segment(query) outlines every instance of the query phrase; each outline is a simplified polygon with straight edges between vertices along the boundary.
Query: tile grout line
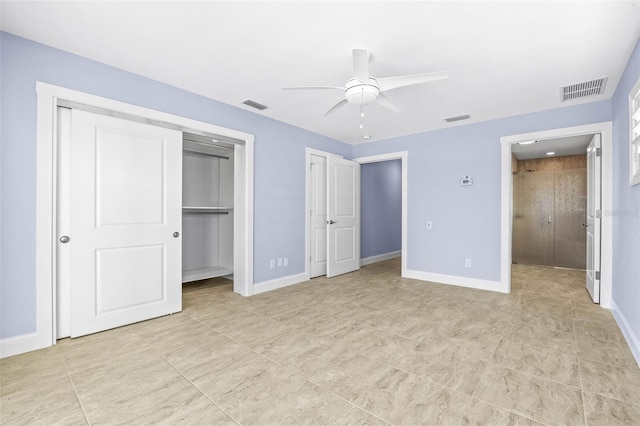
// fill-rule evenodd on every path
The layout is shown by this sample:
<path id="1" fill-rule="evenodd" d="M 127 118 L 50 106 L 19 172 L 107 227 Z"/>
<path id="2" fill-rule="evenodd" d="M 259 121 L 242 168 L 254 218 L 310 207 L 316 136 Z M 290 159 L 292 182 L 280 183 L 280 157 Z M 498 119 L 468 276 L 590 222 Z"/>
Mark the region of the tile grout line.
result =
<path id="1" fill-rule="evenodd" d="M 147 338 L 141 336 L 134 332 L 139 338 L 143 339 L 148 346 L 168 365 L 189 383 L 193 387 L 201 394 L 206 398 L 212 402 L 213 404 L 238 425 L 241 425 L 235 418 L 228 413 L 215 401 L 211 398 L 199 388 L 190 380 L 178 369 L 153 347 L 149 342 Z"/>
<path id="2" fill-rule="evenodd" d="M 70 373 L 65 359 L 60 348 L 56 345 L 55 345 L 61 359 L 65 368 L 66 373 L 70 383 L 72 387 L 77 400 L 84 417 L 87 425 L 91 425 L 90 421 L 87 414 L 82 402 Z"/>
<path id="3" fill-rule="evenodd" d="M 491 362 L 498 348 L 501 344 L 509 326 L 510 322 L 505 327 L 502 332 L 498 341 L 498 343 L 489 357 L 484 369 L 480 376 L 480 378 L 473 391 L 470 397 L 474 398 L 480 384 L 482 378 L 485 374 L 489 365 L 493 362 Z M 513 317 L 516 307 L 514 307 L 509 316 L 509 321 Z M 516 305 L 520 302 L 520 295 Z"/>
<path id="4" fill-rule="evenodd" d="M 578 352 L 578 372 L 580 384 L 581 398 L 582 399 L 583 417 L 584 425 L 587 426 L 587 421 L 586 406 L 583 381 L 582 374 L 581 358 Z M 575 319 L 573 313 L 573 309 L 571 314 L 572 320 L 572 325 L 574 338 L 576 346 L 576 349 L 578 349 L 577 344 L 577 335 L 575 323 Z"/>
<path id="5" fill-rule="evenodd" d="M 280 367 L 292 372 L 297 375 L 298 375 L 311 384 L 336 397 L 342 400 L 351 406 L 361 410 L 382 421 L 387 424 L 391 424 L 378 416 L 358 406 L 339 395 L 314 382 L 300 372 L 290 367 L 283 365 L 279 362 L 268 357 L 258 352 L 252 348 L 218 331 L 194 318 L 193 319 L 204 326 L 209 328 L 213 331 L 227 338 L 237 344 L 246 348 L 252 352 L 268 361 L 277 365 Z M 331 424 L 331 421 L 337 417 L 340 413 L 332 417 L 327 424 Z"/>
<path id="6" fill-rule="evenodd" d="M 518 411 L 515 412 L 510 409 L 505 408 L 493 403 L 477 397 L 475 395 L 481 382 L 482 376 L 484 376 L 489 365 L 492 364 L 491 360 L 492 360 L 506 333 L 507 329 L 510 325 L 507 325 L 501 334 L 499 342 L 491 355 L 488 360 L 484 370 L 480 377 L 472 394 L 470 400 L 465 408 L 465 411 L 474 399 L 478 400 L 484 403 L 487 403 L 498 408 L 539 423 L 546 424 L 538 420 L 532 419 L 528 414 L 522 413 Z M 509 318 L 513 317 L 518 305 L 521 296 L 518 295 L 519 299 L 511 313 Z M 463 415 L 457 425 L 459 425 L 465 415 Z"/>

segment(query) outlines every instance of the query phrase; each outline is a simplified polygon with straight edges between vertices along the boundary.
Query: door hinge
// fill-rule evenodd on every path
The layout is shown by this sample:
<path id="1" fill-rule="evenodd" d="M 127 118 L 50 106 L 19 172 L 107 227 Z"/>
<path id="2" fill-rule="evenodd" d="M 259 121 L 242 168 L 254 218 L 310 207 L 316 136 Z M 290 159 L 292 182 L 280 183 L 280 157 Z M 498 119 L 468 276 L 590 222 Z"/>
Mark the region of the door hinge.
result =
<path id="1" fill-rule="evenodd" d="M 595 271 L 595 278 L 596 280 L 600 280 L 601 273 L 599 272 L 601 271 Z"/>
<path id="2" fill-rule="evenodd" d="M 602 213 L 601 210 L 597 209 L 599 210 L 596 210 L 596 218 L 600 219 L 602 217 Z"/>
<path id="3" fill-rule="evenodd" d="M 596 157 L 600 157 L 601 155 L 601 148 L 596 148 Z"/>

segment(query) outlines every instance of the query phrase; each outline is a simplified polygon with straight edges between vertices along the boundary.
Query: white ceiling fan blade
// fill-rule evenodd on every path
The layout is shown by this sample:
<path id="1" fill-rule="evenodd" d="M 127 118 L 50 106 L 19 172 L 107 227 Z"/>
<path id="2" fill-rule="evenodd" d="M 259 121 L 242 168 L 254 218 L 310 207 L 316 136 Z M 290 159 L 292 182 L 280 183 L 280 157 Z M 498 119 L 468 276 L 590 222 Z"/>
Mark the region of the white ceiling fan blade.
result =
<path id="1" fill-rule="evenodd" d="M 386 91 L 402 87 L 425 83 L 448 78 L 449 74 L 447 71 L 442 72 L 426 73 L 402 76 L 382 78 L 378 78 L 377 80 L 380 91 Z"/>
<path id="2" fill-rule="evenodd" d="M 376 101 L 378 104 L 395 112 L 398 113 L 402 111 L 402 109 L 400 105 L 390 97 L 384 93 L 379 93 L 379 95 Z"/>
<path id="3" fill-rule="evenodd" d="M 363 83 L 368 84 L 369 80 L 369 55 L 367 49 L 352 49 L 353 61 L 353 75 L 355 79 Z"/>
<path id="4" fill-rule="evenodd" d="M 302 86 L 298 87 L 286 87 L 281 89 L 284 90 L 320 90 L 335 89 L 343 91 L 347 89 L 343 87 L 331 86 Z"/>
<path id="5" fill-rule="evenodd" d="M 347 99 L 344 99 L 340 101 L 327 111 L 324 115 L 325 117 L 330 114 L 335 112 L 340 109 L 341 109 L 348 104 L 348 103 Z"/>

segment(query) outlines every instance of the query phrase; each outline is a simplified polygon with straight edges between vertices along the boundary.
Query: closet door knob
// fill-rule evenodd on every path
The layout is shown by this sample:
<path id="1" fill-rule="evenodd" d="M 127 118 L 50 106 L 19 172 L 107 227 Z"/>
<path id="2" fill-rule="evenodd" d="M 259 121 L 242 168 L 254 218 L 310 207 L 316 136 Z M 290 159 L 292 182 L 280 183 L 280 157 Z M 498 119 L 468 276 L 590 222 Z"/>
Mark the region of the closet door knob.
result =
<path id="1" fill-rule="evenodd" d="M 60 239 L 60 242 L 64 244 L 68 243 L 70 241 L 70 237 L 66 236 L 62 236 Z"/>
<path id="2" fill-rule="evenodd" d="M 174 238 L 178 238 L 180 236 L 179 232 L 174 232 L 173 235 Z"/>
<path id="3" fill-rule="evenodd" d="M 336 221 L 330 220 L 329 222 L 330 226 L 332 224 L 338 223 Z"/>

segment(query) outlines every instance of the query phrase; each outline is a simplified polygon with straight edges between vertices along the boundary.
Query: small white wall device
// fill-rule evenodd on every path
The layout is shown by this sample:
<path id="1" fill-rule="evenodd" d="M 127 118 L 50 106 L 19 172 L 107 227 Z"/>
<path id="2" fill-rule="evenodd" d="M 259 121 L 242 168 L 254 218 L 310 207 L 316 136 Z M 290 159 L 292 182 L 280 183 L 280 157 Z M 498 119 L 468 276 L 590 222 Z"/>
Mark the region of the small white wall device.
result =
<path id="1" fill-rule="evenodd" d="M 460 183 L 463 186 L 471 186 L 473 183 L 473 179 L 471 175 L 466 175 L 462 176 Z"/>

